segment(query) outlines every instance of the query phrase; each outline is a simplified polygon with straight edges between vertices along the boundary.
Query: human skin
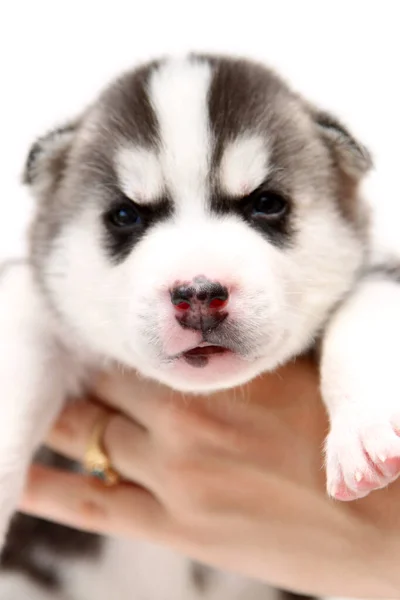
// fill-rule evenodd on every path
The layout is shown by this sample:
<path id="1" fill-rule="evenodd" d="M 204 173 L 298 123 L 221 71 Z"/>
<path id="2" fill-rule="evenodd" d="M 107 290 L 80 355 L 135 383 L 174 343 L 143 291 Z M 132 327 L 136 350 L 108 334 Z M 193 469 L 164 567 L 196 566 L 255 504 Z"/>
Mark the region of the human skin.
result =
<path id="1" fill-rule="evenodd" d="M 99 376 L 94 392 L 103 403 L 84 400 L 68 406 L 51 432 L 47 445 L 67 456 L 82 461 L 91 431 L 98 418 L 111 407 L 114 412 L 105 431 L 104 444 L 114 466 L 125 480 L 114 488 L 83 475 L 60 472 L 39 466 L 32 467 L 21 508 L 26 512 L 80 528 L 113 535 L 144 539 L 167 545 L 208 564 L 260 579 L 274 585 L 308 594 L 378 598 L 400 598 L 400 571 L 398 564 L 400 553 L 400 486 L 398 482 L 361 500 L 345 503 L 327 498 L 323 465 L 323 442 L 328 429 L 327 417 L 319 394 L 318 373 L 311 359 L 304 358 L 262 377 L 239 389 L 219 393 L 209 397 L 184 396 L 152 382 L 140 380 L 134 374 Z"/>

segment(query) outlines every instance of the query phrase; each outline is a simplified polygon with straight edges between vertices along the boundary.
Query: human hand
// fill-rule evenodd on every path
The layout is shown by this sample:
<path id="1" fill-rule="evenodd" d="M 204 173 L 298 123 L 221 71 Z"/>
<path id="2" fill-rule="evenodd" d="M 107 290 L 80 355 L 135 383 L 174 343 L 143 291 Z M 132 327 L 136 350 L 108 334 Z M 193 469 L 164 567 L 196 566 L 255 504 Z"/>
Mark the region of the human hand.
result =
<path id="1" fill-rule="evenodd" d="M 245 387 L 205 397 L 184 396 L 154 383 L 138 379 L 134 374 L 103 376 L 97 382 L 95 394 L 116 411 L 105 432 L 104 443 L 113 465 L 125 480 L 120 485 L 108 488 L 96 480 L 79 474 L 63 473 L 37 466 L 33 467 L 21 509 L 33 514 L 80 528 L 118 536 L 139 537 L 170 546 L 203 562 L 265 580 L 274 585 L 314 594 L 380 597 L 396 597 L 400 588 L 396 557 L 399 552 L 399 520 L 396 515 L 400 489 L 396 483 L 387 491 L 374 493 L 371 497 L 348 505 L 329 500 L 325 493 L 322 448 L 328 425 L 318 391 L 318 374 L 312 363 L 304 359 L 254 381 Z M 68 406 L 51 433 L 48 442 L 51 448 L 82 462 L 90 434 L 95 424 L 108 408 L 97 403 L 84 401 Z"/>

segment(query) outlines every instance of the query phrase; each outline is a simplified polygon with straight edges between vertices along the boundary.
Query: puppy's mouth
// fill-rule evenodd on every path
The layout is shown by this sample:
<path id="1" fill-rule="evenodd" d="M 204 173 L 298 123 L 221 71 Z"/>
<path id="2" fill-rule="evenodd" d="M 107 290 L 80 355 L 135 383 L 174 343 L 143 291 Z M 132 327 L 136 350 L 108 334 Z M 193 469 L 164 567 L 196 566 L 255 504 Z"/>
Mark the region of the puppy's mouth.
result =
<path id="1" fill-rule="evenodd" d="M 181 357 L 190 365 L 194 367 L 204 367 L 208 364 L 209 360 L 215 356 L 219 356 L 231 353 L 231 350 L 221 346 L 209 344 L 202 344 L 181 354 Z"/>

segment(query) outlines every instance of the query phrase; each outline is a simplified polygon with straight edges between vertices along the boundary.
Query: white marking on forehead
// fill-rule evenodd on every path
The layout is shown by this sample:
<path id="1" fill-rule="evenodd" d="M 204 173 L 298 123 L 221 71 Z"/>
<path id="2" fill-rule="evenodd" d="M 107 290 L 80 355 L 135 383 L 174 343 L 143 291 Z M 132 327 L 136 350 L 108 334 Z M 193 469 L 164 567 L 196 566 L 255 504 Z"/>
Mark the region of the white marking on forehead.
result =
<path id="1" fill-rule="evenodd" d="M 190 212 L 196 211 L 196 207 L 203 210 L 206 200 L 211 141 L 208 120 L 207 95 L 211 78 L 211 70 L 208 64 L 187 59 L 170 61 L 154 72 L 150 80 L 149 93 L 160 127 L 161 146 L 160 159 L 162 164 L 164 177 L 170 189 L 177 207 L 182 210 L 190 207 Z"/>
<path id="2" fill-rule="evenodd" d="M 260 136 L 242 136 L 229 143 L 223 154 L 220 167 L 220 184 L 223 191 L 232 196 L 240 196 L 247 195 L 259 186 L 265 179 L 268 173 L 268 151 L 265 139 Z"/>
<path id="3" fill-rule="evenodd" d="M 120 148 L 117 153 L 114 160 L 116 170 L 120 186 L 122 191 L 127 197 L 136 202 L 151 202 L 159 199 L 163 189 L 163 180 L 161 167 L 157 155 L 152 151 L 142 148 L 127 145 Z"/>

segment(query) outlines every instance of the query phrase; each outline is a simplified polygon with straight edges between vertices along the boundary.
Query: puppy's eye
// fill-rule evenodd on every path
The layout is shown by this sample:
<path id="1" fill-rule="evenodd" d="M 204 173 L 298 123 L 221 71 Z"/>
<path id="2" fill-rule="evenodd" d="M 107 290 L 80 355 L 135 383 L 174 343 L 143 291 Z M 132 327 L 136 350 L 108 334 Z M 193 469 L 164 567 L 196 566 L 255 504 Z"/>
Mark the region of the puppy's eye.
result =
<path id="1" fill-rule="evenodd" d="M 110 210 L 107 215 L 107 219 L 111 225 L 117 228 L 122 229 L 130 228 L 134 226 L 139 225 L 143 222 L 138 211 L 132 203 L 128 202 L 123 202 Z"/>
<path id="2" fill-rule="evenodd" d="M 278 193 L 264 191 L 266 192 L 258 192 L 254 197 L 252 204 L 252 217 L 268 217 L 276 219 L 284 215 L 288 207 L 287 201 Z"/>

